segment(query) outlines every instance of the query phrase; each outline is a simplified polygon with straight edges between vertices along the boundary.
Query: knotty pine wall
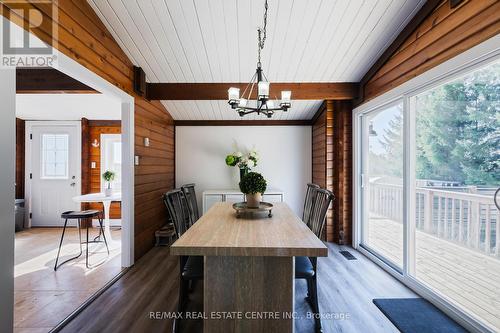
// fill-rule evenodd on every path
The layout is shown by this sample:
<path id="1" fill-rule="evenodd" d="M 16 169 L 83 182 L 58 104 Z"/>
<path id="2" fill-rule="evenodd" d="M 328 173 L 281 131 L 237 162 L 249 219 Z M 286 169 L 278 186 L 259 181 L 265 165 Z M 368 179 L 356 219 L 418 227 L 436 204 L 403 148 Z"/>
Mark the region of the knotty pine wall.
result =
<path id="1" fill-rule="evenodd" d="M 352 238 L 352 127 L 351 115 L 352 109 L 351 101 L 338 101 L 328 100 L 323 103 L 319 112 L 321 112 L 312 127 L 312 182 L 333 192 L 336 197 L 328 212 L 325 232 L 326 240 L 344 244 L 351 244 Z"/>
<path id="2" fill-rule="evenodd" d="M 95 147 L 89 144 L 88 162 L 89 166 L 88 170 L 89 174 L 89 193 L 101 192 L 101 182 L 102 178 L 101 173 L 101 146 Z M 102 143 L 100 138 L 101 134 L 121 134 L 121 121 L 94 121 L 90 120 L 88 124 L 89 126 L 89 143 L 96 141 Z M 111 203 L 110 218 L 113 219 L 121 219 L 121 208 L 120 203 Z M 88 209 L 103 209 L 102 204 L 90 203 Z M 96 162 L 96 168 L 90 168 L 90 162 Z"/>
<path id="3" fill-rule="evenodd" d="M 149 250 L 154 245 L 154 231 L 166 222 L 166 212 L 161 199 L 161 194 L 173 188 L 174 184 L 174 132 L 173 119 L 165 108 L 158 102 L 150 102 L 138 96 L 133 93 L 133 65 L 86 1 L 80 0 L 65 0 L 58 2 L 58 38 L 57 49 L 100 76 L 135 97 L 135 154 L 141 156 L 141 164 L 135 168 L 135 259 L 139 258 Z M 41 10 L 44 16 L 44 22 L 40 27 L 32 28 L 31 32 L 45 42 L 52 44 L 49 32 L 52 24 L 51 17 L 50 4 L 43 4 L 26 0 L 22 5 L 26 8 Z M 1 3 L 0 8 L 5 18 L 12 5 L 8 3 Z M 17 24 L 23 26 L 22 18 L 17 17 L 11 12 L 11 20 Z M 150 147 L 146 147 L 142 144 L 144 136 L 148 136 L 152 139 Z"/>
<path id="4" fill-rule="evenodd" d="M 413 32 L 398 49 L 367 83 L 364 88 L 364 101 L 369 100 L 413 78 L 470 48 L 500 33 L 500 1 L 494 0 L 467 0 L 455 8 L 451 9 L 449 0 L 443 0 L 434 10 Z"/>

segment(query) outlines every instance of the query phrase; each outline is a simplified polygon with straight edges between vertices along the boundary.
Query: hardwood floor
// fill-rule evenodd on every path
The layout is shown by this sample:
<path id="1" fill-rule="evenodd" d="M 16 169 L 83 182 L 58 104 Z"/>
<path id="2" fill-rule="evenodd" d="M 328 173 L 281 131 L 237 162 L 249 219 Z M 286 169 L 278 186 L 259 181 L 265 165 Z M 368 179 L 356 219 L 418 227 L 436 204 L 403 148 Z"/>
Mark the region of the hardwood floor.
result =
<path id="1" fill-rule="evenodd" d="M 416 277 L 436 291 L 440 292 L 481 318 L 485 320 L 497 330 L 500 330 L 500 290 L 497 285 L 500 278 L 500 258 L 484 254 L 424 232 L 416 231 L 416 265 L 415 269 Z M 382 217 L 372 216 L 370 220 L 369 237 L 370 245 L 394 262 L 402 262 L 403 234 L 403 228 L 402 224 Z"/>
<path id="2" fill-rule="evenodd" d="M 62 265 L 55 273 L 53 269 L 62 229 L 63 228 L 34 228 L 16 233 L 15 247 L 14 333 L 24 333 L 47 332 L 55 326 L 121 271 L 121 257 L 119 248 L 112 250 L 109 258 L 104 264 L 88 270 L 85 265 L 85 246 L 82 247 L 84 252 L 80 258 Z M 77 228 L 69 228 L 66 232 L 64 243 L 61 251 L 60 262 L 79 253 Z M 90 248 L 89 259 L 91 263 L 96 263 L 105 258 L 106 254 L 103 246 L 99 244 L 93 244 Z M 120 231 L 112 231 L 113 239 L 120 239 Z M 97 235 L 97 229 L 91 230 L 91 235 Z"/>
<path id="3" fill-rule="evenodd" d="M 162 247 L 153 249 L 137 262 L 133 268 L 129 271 L 61 331 L 64 332 L 171 332 L 172 320 L 160 317 L 176 310 L 177 302 L 178 257 L 170 256 L 168 248 Z M 320 308 L 324 317 L 322 321 L 325 332 L 399 332 L 372 302 L 372 298 L 385 297 L 418 297 L 387 273 L 352 248 L 345 247 L 359 259 L 348 262 L 339 252 L 339 246 L 328 243 L 329 257 L 318 259 L 319 271 L 318 276 Z M 297 317 L 295 324 L 295 332 L 314 332 L 314 320 L 306 317 L 311 310 L 305 301 L 306 289 L 305 281 L 296 281 L 295 297 Z M 202 311 L 202 294 L 203 283 L 197 283 L 192 294 L 188 311 Z M 181 332 L 202 332 L 202 320 L 183 320 Z M 159 312 L 157 319 L 149 317 L 155 312 Z"/>

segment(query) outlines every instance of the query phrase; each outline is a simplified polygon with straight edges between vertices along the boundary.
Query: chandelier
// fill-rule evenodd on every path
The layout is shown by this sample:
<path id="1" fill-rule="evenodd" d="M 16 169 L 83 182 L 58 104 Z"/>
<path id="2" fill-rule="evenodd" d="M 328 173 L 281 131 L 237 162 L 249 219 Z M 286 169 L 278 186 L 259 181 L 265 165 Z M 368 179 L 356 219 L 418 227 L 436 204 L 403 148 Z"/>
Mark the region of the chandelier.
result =
<path id="1" fill-rule="evenodd" d="M 274 100 L 270 98 L 270 83 L 262 70 L 261 61 L 261 51 L 264 47 L 266 35 L 268 4 L 267 0 L 265 4 L 264 21 L 263 28 L 258 28 L 258 59 L 256 72 L 244 90 L 240 98 L 240 89 L 235 87 L 228 88 L 228 97 L 231 108 L 236 110 L 241 117 L 252 113 L 263 114 L 271 118 L 275 111 L 287 111 L 291 106 L 291 91 L 281 91 L 281 102 L 275 96 Z M 256 100 L 252 100 L 252 94 L 254 91 L 255 85 L 257 85 L 257 96 Z"/>

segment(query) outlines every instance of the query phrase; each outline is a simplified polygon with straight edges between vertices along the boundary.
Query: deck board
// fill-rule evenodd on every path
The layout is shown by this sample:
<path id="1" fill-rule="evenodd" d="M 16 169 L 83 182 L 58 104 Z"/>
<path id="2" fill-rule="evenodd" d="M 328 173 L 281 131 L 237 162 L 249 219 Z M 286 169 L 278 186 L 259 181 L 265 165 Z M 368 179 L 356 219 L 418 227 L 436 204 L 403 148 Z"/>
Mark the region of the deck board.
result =
<path id="1" fill-rule="evenodd" d="M 500 259 L 464 247 L 417 230 L 416 237 L 416 277 L 432 288 L 485 320 L 500 331 L 500 289 L 498 285 L 500 278 Z M 394 262 L 402 262 L 403 229 L 402 224 L 391 220 L 372 216 L 370 220 L 369 235 L 369 246 L 387 257 Z"/>

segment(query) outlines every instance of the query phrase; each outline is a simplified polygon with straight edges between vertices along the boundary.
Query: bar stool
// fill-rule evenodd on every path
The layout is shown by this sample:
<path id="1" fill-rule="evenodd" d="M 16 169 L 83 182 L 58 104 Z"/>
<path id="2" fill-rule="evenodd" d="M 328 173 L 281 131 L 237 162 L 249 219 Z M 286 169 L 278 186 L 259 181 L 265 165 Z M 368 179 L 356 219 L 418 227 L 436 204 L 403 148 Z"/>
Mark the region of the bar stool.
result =
<path id="1" fill-rule="evenodd" d="M 99 236 L 93 240 L 89 241 L 89 225 L 87 222 L 86 231 L 86 268 L 92 268 L 89 264 L 88 257 L 88 251 L 89 243 L 102 243 L 103 241 L 100 240 L 100 236 L 102 233 L 107 252 L 109 258 L 110 253 L 103 229 L 103 221 L 102 212 L 97 210 L 87 210 L 83 211 L 68 211 L 61 214 L 61 218 L 65 219 L 63 230 L 56 259 L 54 267 L 54 272 L 61 266 L 67 262 L 79 258 L 83 253 L 82 249 L 81 224 L 81 220 L 96 218 L 98 219 L 100 227 L 99 230 Z M 78 228 L 80 248 L 80 253 L 76 256 L 68 259 L 58 265 L 58 261 L 68 221 L 68 220 L 76 219 Z M 92 266 L 93 267 L 101 264 L 105 262 L 107 258 L 102 261 Z"/>

